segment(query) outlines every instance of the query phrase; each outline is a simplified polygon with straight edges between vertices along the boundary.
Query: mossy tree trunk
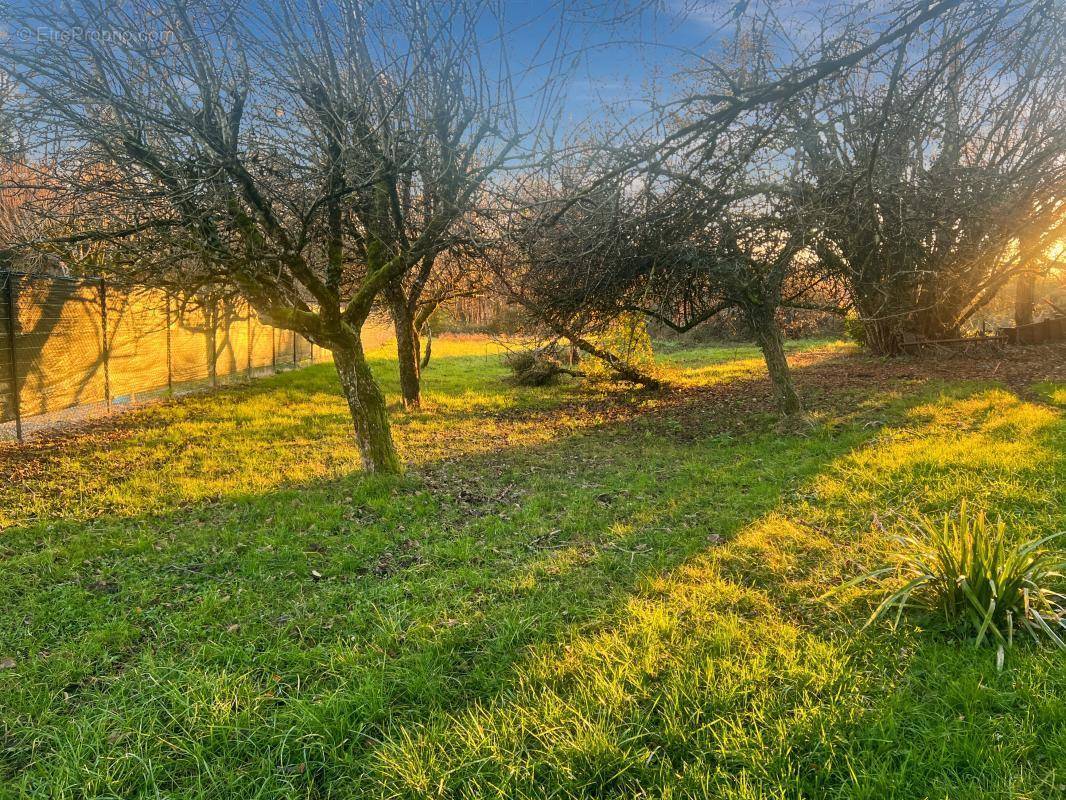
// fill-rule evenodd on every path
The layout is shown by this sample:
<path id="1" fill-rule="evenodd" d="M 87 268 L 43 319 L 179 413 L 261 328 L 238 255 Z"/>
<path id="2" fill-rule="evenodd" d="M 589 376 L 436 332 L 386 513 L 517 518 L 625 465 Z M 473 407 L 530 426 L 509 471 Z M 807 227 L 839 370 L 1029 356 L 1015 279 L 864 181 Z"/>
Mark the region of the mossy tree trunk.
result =
<path id="1" fill-rule="evenodd" d="M 764 356 L 773 390 L 779 409 L 786 415 L 791 416 L 801 413 L 802 405 L 799 395 L 795 388 L 784 349 L 782 335 L 775 316 L 775 305 L 769 303 L 748 307 L 746 312 L 753 334 Z"/>
<path id="2" fill-rule="evenodd" d="M 402 466 L 394 445 L 384 397 L 372 374 L 360 341 L 333 346 L 334 362 L 353 422 L 357 445 L 360 451 L 363 469 L 368 472 L 398 474 L 402 473 Z"/>
<path id="3" fill-rule="evenodd" d="M 427 323 L 424 327 L 424 331 L 426 335 L 424 340 L 425 344 L 422 354 L 420 364 L 420 369 L 425 370 L 428 366 L 431 360 L 432 354 L 432 343 L 433 339 L 432 330 Z"/>
<path id="4" fill-rule="evenodd" d="M 386 292 L 391 317 L 393 321 L 396 340 L 401 396 L 404 407 L 410 409 L 418 408 L 420 404 L 421 356 L 420 341 L 415 316 L 404 293 L 397 289 L 391 289 Z"/>

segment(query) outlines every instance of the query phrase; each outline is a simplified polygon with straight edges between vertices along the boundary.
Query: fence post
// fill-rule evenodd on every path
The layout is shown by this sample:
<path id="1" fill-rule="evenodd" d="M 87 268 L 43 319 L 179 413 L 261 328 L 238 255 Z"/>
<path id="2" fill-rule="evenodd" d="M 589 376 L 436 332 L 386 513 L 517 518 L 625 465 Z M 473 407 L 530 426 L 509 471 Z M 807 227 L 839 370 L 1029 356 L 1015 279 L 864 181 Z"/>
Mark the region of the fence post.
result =
<path id="1" fill-rule="evenodd" d="M 250 304 L 246 303 L 246 365 L 247 377 L 250 382 L 252 376 L 252 318 L 251 320 L 252 310 Z"/>
<path id="2" fill-rule="evenodd" d="M 101 315 L 103 351 L 104 390 L 105 400 L 108 411 L 110 411 L 112 403 L 109 366 L 110 349 L 108 339 L 108 325 L 106 280 L 100 277 L 99 294 L 101 306 Z"/>
<path id="3" fill-rule="evenodd" d="M 294 367 L 298 366 L 297 339 L 297 333 L 294 331 L 292 331 L 292 362 Z"/>
<path id="4" fill-rule="evenodd" d="M 165 291 L 165 314 L 166 336 L 166 358 L 167 382 L 168 396 L 173 396 L 172 350 L 171 317 L 171 300 L 169 291 Z"/>
<path id="5" fill-rule="evenodd" d="M 276 351 L 276 335 L 275 337 L 276 330 L 273 325 L 269 326 L 271 337 L 271 348 L 272 352 L 271 365 L 273 374 L 277 374 Z"/>
<path id="6" fill-rule="evenodd" d="M 8 316 L 8 328 L 7 345 L 9 350 L 10 364 L 10 376 L 13 412 L 16 429 L 16 438 L 19 443 L 23 443 L 23 435 L 20 404 L 20 392 L 18 384 L 17 354 L 15 329 L 16 321 L 16 311 L 14 281 L 14 274 L 8 270 L 5 274 L 5 291 Z"/>
<path id="7" fill-rule="evenodd" d="M 212 387 L 216 389 L 218 385 L 217 372 L 217 335 L 218 313 L 217 303 L 213 298 L 209 317 L 210 331 L 210 352 L 209 375 Z"/>

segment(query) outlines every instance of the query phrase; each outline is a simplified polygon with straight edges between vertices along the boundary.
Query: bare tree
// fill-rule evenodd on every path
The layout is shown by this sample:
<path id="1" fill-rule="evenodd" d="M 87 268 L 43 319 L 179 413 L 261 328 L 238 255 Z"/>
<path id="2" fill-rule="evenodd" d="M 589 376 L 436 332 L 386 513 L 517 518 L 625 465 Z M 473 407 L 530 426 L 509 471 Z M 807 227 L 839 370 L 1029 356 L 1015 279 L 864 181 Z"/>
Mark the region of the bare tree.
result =
<path id="1" fill-rule="evenodd" d="M 821 21 L 821 27 L 796 36 L 770 6 L 743 4 L 732 44 L 716 59 L 701 58 L 687 74 L 688 86 L 675 101 L 656 104 L 642 135 L 635 121 L 622 126 L 628 142 L 611 136 L 575 169 L 568 163 L 559 175 L 540 175 L 518 218 L 523 266 L 507 275 L 507 292 L 560 334 L 594 328 L 619 315 L 636 309 L 677 330 L 686 331 L 726 309 L 740 309 L 764 353 L 781 409 L 790 415 L 802 407 L 790 377 L 776 318 L 781 306 L 811 307 L 807 293 L 831 276 L 825 243 L 836 225 L 850 235 L 855 230 L 804 181 L 797 155 L 808 131 L 797 123 L 792 104 L 851 85 L 863 69 L 892 70 L 920 39 L 940 39 L 939 26 L 957 31 L 952 41 L 967 54 L 980 51 L 985 41 L 1038 25 L 1044 4 L 1037 2 L 998 4 L 971 2 L 897 7 L 885 14 L 857 4 Z M 815 104 L 813 117 L 826 116 L 832 135 L 845 135 L 854 120 L 837 116 L 834 106 Z M 914 89 L 912 100 L 921 101 L 934 92 L 929 81 Z"/>
<path id="2" fill-rule="evenodd" d="M 900 39 L 890 59 L 865 60 L 834 81 L 819 83 L 788 109 L 796 124 L 796 157 L 810 181 L 802 200 L 819 220 L 819 257 L 847 283 L 853 303 L 865 325 L 867 342 L 877 353 L 896 353 L 908 337 L 934 339 L 957 337 L 964 323 L 1062 234 L 1066 194 L 1066 54 L 1063 44 L 1066 18 L 1061 4 L 1049 2 L 1010 2 L 989 10 L 987 18 L 975 18 L 965 7 L 947 13 L 933 26 Z"/>
<path id="3" fill-rule="evenodd" d="M 820 282 L 819 266 L 809 249 L 810 225 L 800 213 L 782 162 L 777 157 L 772 130 L 753 114 L 746 121 L 718 134 L 713 148 L 693 147 L 647 169 L 621 172 L 610 183 L 603 181 L 560 215 L 542 201 L 542 220 L 532 221 L 522 269 L 505 275 L 509 293 L 561 335 L 577 341 L 574 332 L 598 331 L 622 315 L 637 312 L 677 331 L 685 332 L 730 308 L 741 311 L 764 355 L 779 406 L 786 415 L 800 412 L 801 402 L 793 385 L 775 315 L 782 305 L 802 302 L 806 293 Z M 590 157 L 590 164 L 604 164 L 605 155 Z M 638 374 L 628 378 L 644 382 Z"/>
<path id="4" fill-rule="evenodd" d="M 429 326 L 431 317 L 443 304 L 463 298 L 475 297 L 487 290 L 490 278 L 480 264 L 477 254 L 467 243 L 458 242 L 447 250 L 425 258 L 412 270 L 389 284 L 382 293 L 382 301 L 392 321 L 395 332 L 402 403 L 408 408 L 418 408 L 421 397 L 421 373 L 430 362 L 432 333 Z"/>
<path id="5" fill-rule="evenodd" d="M 647 387 L 659 387 L 660 380 L 597 341 L 622 312 L 617 303 L 618 285 L 613 279 L 626 241 L 625 218 L 619 192 L 625 173 L 612 174 L 610 182 L 593 178 L 589 168 L 595 158 L 574 157 L 554 160 L 540 171 L 521 175 L 502 193 L 492 235 L 484 238 L 492 244 L 481 248 L 481 255 L 493 277 L 495 290 L 524 312 L 526 327 L 549 340 L 566 339 L 574 347 L 604 362 L 617 377 Z"/>
<path id="6" fill-rule="evenodd" d="M 6 74 L 0 73 L 0 163 L 10 163 L 17 160 L 22 154 L 18 134 L 14 109 L 16 85 Z"/>
<path id="7" fill-rule="evenodd" d="M 67 214 L 82 236 L 106 239 L 111 243 L 109 270 L 125 278 L 163 286 L 228 285 L 239 291 L 262 317 L 332 351 L 366 470 L 396 472 L 402 469 L 393 444 L 384 399 L 364 356 L 359 332 L 384 292 L 403 282 L 462 237 L 483 183 L 512 157 L 530 132 L 520 127 L 503 58 L 491 56 L 505 45 L 496 8 L 489 0 L 417 4 L 391 0 L 369 6 L 356 0 L 287 0 L 255 5 L 160 0 L 51 2 L 28 0 L 2 12 L 8 30 L 46 31 L 42 38 L 14 42 L 3 62 L 6 72 L 24 89 L 38 135 L 62 136 L 65 144 L 64 198 L 36 209 L 41 216 Z M 82 31 L 82 35 L 51 37 L 48 32 Z"/>

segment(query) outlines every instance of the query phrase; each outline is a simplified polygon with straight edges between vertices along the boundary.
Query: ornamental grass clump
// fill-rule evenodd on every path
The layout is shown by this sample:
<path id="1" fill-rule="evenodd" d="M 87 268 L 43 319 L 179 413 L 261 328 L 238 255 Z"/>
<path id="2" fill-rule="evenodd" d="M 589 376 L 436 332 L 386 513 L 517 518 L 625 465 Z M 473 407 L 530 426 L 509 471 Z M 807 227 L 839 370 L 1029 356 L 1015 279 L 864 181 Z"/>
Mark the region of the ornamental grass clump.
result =
<path id="1" fill-rule="evenodd" d="M 1001 518 L 992 524 L 983 512 L 973 512 L 964 501 L 956 514 L 949 514 L 938 520 L 923 515 L 907 526 L 906 532 L 893 537 L 897 545 L 891 564 L 863 576 L 852 584 L 893 575 L 904 582 L 878 604 L 867 623 L 887 617 L 897 626 L 906 609 L 920 609 L 942 618 L 949 628 L 974 641 L 975 646 L 989 643 L 997 647 L 1001 664 L 1003 649 L 1011 646 L 1016 630 L 1025 631 L 1038 641 L 1046 641 L 1066 650 L 1066 597 L 1054 588 L 1061 585 L 1066 552 L 1052 546 L 1063 532 L 1020 543 L 1015 542 Z"/>

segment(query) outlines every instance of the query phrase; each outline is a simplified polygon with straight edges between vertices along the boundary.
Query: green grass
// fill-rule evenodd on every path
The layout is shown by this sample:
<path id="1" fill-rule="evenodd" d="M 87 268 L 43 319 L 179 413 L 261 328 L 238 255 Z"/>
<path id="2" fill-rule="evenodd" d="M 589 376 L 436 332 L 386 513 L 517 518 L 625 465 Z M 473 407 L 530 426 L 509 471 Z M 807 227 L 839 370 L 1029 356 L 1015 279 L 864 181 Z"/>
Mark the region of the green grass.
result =
<path id="1" fill-rule="evenodd" d="M 1063 529 L 1066 512 L 1066 386 L 1045 382 L 1018 395 L 993 383 L 886 380 L 841 384 L 817 376 L 880 367 L 839 344 L 800 344 L 797 372 L 812 407 L 809 426 L 781 426 L 768 405 L 756 350 L 745 347 L 676 349 L 661 360 L 677 389 L 666 396 L 570 383 L 543 389 L 514 388 L 488 342 L 439 339 L 426 378 L 424 411 L 395 413 L 397 441 L 411 469 L 403 480 L 362 477 L 332 367 L 321 365 L 229 390 L 145 409 L 72 438 L 0 454 L 15 476 L 0 483 L 0 657 L 16 663 L 0 672 L 0 797 L 318 798 L 395 797 L 1055 798 L 1066 793 L 1066 657 L 1022 642 L 999 674 L 990 652 L 953 641 L 911 618 L 901 629 L 862 628 L 874 597 L 860 588 L 820 597 L 883 559 L 887 525 L 898 515 L 946 512 L 963 498 L 1008 520 L 1021 537 Z M 374 365 L 395 400 L 394 370 L 382 352 Z"/>

